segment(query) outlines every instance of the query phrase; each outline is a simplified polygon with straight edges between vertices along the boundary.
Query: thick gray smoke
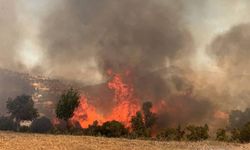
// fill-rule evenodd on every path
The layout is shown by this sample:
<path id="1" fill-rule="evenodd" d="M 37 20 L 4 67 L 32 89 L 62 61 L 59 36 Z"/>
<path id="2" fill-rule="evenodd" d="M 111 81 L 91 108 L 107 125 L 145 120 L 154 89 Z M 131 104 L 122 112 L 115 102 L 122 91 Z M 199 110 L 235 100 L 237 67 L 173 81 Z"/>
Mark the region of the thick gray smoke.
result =
<path id="1" fill-rule="evenodd" d="M 108 0 L 99 1 L 97 0 L 75 0 L 61 2 L 59 7 L 47 16 L 42 27 L 42 32 L 40 37 L 43 45 L 47 50 L 48 63 L 52 66 L 51 71 L 55 74 L 65 74 L 73 76 L 81 75 L 79 70 L 83 70 L 91 62 L 96 65 L 98 72 L 104 76 L 109 69 L 116 73 L 120 73 L 124 74 L 130 69 L 132 79 L 128 79 L 128 82 L 132 82 L 135 86 L 135 92 L 143 101 L 150 100 L 156 103 L 162 100 L 166 101 L 173 110 L 181 110 L 181 114 L 170 110 L 162 111 L 160 120 L 170 120 L 160 122 L 165 125 L 171 123 L 182 123 L 201 121 L 210 114 L 213 114 L 213 106 L 210 102 L 192 94 L 192 85 L 186 81 L 185 75 L 188 64 L 187 56 L 192 55 L 193 45 L 193 41 L 190 33 L 186 30 L 181 14 L 179 14 L 181 6 L 179 2 L 172 3 L 168 2 L 147 0 L 128 0 L 124 1 Z M 104 102 L 111 103 L 112 99 Z M 179 117 L 185 113 L 185 117 Z"/>
<path id="2" fill-rule="evenodd" d="M 16 67 L 15 57 L 16 55 L 16 49 L 15 49 L 18 44 L 19 41 L 20 29 L 18 24 L 16 11 L 15 2 L 13 1 L 4 0 L 0 0 L 0 54 L 1 52 L 0 59 L 0 67 L 11 68 Z"/>
<path id="3" fill-rule="evenodd" d="M 1 84 L 0 93 L 0 115 L 2 115 L 6 113 L 6 102 L 8 99 L 9 98 L 13 98 L 20 95 L 24 94 L 28 94 L 31 95 L 34 91 L 34 90 L 30 83 L 28 76 L 26 74 L 22 74 L 6 70 L 0 69 L 0 86 Z M 5 86 L 2 86 L 3 85 Z"/>
<path id="4" fill-rule="evenodd" d="M 225 77 L 224 81 L 219 88 L 222 93 L 227 93 L 231 96 L 227 100 L 227 107 L 233 109 L 239 109 L 243 110 L 250 105 L 250 100 L 249 102 L 250 97 L 249 92 L 250 94 L 250 88 L 249 84 L 250 78 L 250 68 L 249 70 L 250 62 L 249 58 L 250 54 L 250 42 L 249 44 L 250 36 L 250 24 L 242 24 L 234 27 L 230 29 L 230 30 L 214 39 L 212 43 L 209 47 L 207 51 L 217 63 L 220 68 L 223 72 Z"/>

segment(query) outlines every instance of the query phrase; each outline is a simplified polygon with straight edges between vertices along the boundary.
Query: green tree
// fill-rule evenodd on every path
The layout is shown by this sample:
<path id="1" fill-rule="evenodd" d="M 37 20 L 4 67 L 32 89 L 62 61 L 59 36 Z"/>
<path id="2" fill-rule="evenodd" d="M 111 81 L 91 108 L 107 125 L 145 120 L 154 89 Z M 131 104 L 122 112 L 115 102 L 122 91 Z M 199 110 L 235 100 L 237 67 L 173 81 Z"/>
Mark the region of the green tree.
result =
<path id="1" fill-rule="evenodd" d="M 131 120 L 131 123 L 134 136 L 139 137 L 150 137 L 151 135 L 151 131 L 153 126 L 156 122 L 157 119 L 156 114 L 151 111 L 152 107 L 152 103 L 150 102 L 144 102 L 142 106 L 142 110 L 136 113 L 136 116 L 133 116 Z"/>
<path id="2" fill-rule="evenodd" d="M 142 112 L 137 112 L 135 117 L 134 115 L 131 120 L 131 127 L 133 131 L 133 134 L 137 137 L 144 137 L 146 134 L 146 129 L 145 125 L 143 121 L 143 117 L 141 113 Z"/>
<path id="3" fill-rule="evenodd" d="M 52 123 L 51 123 L 50 119 L 49 119 L 46 117 L 40 117 L 42 118 L 35 119 L 32 123 L 30 127 L 32 132 L 41 133 L 45 133 L 50 131 L 53 127 Z"/>
<path id="4" fill-rule="evenodd" d="M 144 118 L 145 127 L 148 129 L 151 129 L 152 127 L 155 123 L 157 118 L 156 119 L 156 114 L 152 112 L 151 111 L 152 107 L 152 103 L 150 102 L 145 102 L 144 104 L 143 102 L 143 107 L 142 107 Z"/>
<path id="5" fill-rule="evenodd" d="M 19 130 L 20 122 L 24 120 L 28 120 L 31 121 L 37 117 L 38 117 L 38 114 L 37 109 L 34 108 L 34 103 L 31 96 L 25 95 L 20 95 L 22 96 L 18 96 L 14 99 L 8 99 L 7 103 L 7 107 L 8 111 L 11 115 L 10 117 L 16 121 Z"/>
<path id="6" fill-rule="evenodd" d="M 57 118 L 61 119 L 67 122 L 67 127 L 69 130 L 70 125 L 69 123 L 69 119 L 73 117 L 74 110 L 79 106 L 80 100 L 80 95 L 78 91 L 73 89 L 74 88 L 70 88 L 69 90 L 62 94 L 60 98 L 58 104 L 57 102 L 56 113 Z"/>

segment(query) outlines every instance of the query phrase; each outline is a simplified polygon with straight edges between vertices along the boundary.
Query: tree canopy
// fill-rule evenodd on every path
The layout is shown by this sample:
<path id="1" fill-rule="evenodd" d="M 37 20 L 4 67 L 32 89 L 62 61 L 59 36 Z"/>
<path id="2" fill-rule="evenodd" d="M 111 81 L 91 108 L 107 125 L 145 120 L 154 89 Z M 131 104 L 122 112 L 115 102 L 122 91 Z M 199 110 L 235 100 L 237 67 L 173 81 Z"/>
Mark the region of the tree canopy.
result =
<path id="1" fill-rule="evenodd" d="M 15 119 L 17 122 L 18 123 L 23 120 L 30 120 L 30 121 L 38 117 L 38 114 L 37 109 L 34 108 L 34 103 L 31 96 L 27 95 L 20 95 L 22 96 L 18 96 L 14 99 L 8 99 L 7 103 L 7 107 L 8 111 L 11 115 L 11 118 Z"/>
<path id="2" fill-rule="evenodd" d="M 56 114 L 59 119 L 63 119 L 63 120 L 67 121 L 72 117 L 73 117 L 74 110 L 77 108 L 80 102 L 80 95 L 78 91 L 72 88 L 69 89 L 69 90 L 62 94 L 57 105 L 56 110 Z"/>

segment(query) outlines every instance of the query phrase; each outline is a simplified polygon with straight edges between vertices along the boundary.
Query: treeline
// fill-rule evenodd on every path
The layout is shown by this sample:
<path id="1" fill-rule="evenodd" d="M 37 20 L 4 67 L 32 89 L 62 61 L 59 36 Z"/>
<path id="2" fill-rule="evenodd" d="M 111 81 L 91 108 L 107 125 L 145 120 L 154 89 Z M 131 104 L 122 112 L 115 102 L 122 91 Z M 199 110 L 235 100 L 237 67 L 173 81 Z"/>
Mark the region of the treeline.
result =
<path id="1" fill-rule="evenodd" d="M 58 119 L 60 119 L 60 123 L 55 125 L 52 124 L 50 119 L 44 116 L 39 116 L 38 110 L 34 108 L 34 103 L 31 96 L 25 95 L 18 96 L 13 99 L 8 99 L 6 106 L 8 110 L 9 115 L 0 117 L 0 130 L 6 130 L 20 132 L 42 133 L 59 134 L 68 134 L 81 135 L 96 136 L 115 137 L 149 139 L 155 139 L 169 141 L 181 141 L 185 140 L 190 141 L 200 141 L 210 139 L 209 130 L 209 126 L 206 124 L 202 126 L 189 125 L 185 127 L 179 126 L 175 128 L 166 128 L 156 132 L 155 125 L 157 121 L 157 115 L 151 111 L 152 107 L 152 102 L 147 102 L 143 103 L 142 110 L 137 112 L 136 115 L 131 118 L 131 128 L 126 128 L 121 122 L 114 120 L 105 122 L 99 125 L 98 121 L 94 121 L 93 124 L 88 126 L 88 128 L 82 129 L 80 126 L 72 125 L 70 118 L 72 118 L 74 111 L 78 106 L 80 102 L 80 95 L 78 91 L 71 88 L 71 89 L 62 94 L 57 104 L 55 113 Z M 224 129 L 218 129 L 216 133 L 216 140 L 227 142 L 250 142 L 250 109 L 248 109 L 244 112 L 238 111 L 232 111 L 229 121 L 230 125 Z M 32 123 L 27 125 L 24 121 L 29 121 Z"/>

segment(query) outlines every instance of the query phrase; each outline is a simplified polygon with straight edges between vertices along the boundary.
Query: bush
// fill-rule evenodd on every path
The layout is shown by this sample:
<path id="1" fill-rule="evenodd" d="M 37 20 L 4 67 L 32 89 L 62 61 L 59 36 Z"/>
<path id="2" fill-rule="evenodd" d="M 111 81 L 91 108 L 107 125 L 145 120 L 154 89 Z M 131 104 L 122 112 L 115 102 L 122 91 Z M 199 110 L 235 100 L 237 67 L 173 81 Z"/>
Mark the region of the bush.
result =
<path id="1" fill-rule="evenodd" d="M 218 129 L 216 133 L 216 140 L 221 141 L 228 141 L 228 137 L 226 133 L 226 130 L 224 129 Z"/>
<path id="2" fill-rule="evenodd" d="M 101 127 L 101 134 L 107 137 L 120 137 L 124 136 L 128 134 L 128 131 L 123 124 L 117 121 L 113 120 L 113 121 L 110 122 L 110 121 L 104 123 Z"/>
<path id="3" fill-rule="evenodd" d="M 15 130 L 17 126 L 17 125 L 13 120 L 8 117 L 6 117 L 2 116 L 1 118 L 0 116 L 0 130 Z"/>
<path id="4" fill-rule="evenodd" d="M 101 134 L 101 130 L 102 130 L 101 126 L 98 125 L 98 121 L 94 121 L 92 125 L 88 125 L 90 126 L 86 129 L 86 134 L 92 136 L 100 136 Z"/>
<path id="5" fill-rule="evenodd" d="M 37 119 L 36 119 L 32 122 L 31 127 L 30 126 L 32 132 L 39 133 L 46 133 L 50 131 L 53 127 L 52 123 L 51 123 L 50 119 L 49 119 L 46 117 L 42 117 Z"/>
<path id="6" fill-rule="evenodd" d="M 176 141 L 181 141 L 184 137 L 185 131 L 182 131 L 180 125 L 179 127 L 175 129 L 176 128 L 168 128 L 160 132 L 157 136 L 157 138 L 161 140 Z"/>
<path id="7" fill-rule="evenodd" d="M 230 140 L 235 142 L 239 142 L 240 140 L 240 130 L 236 128 L 235 128 L 231 130 L 231 139 Z"/>
<path id="8" fill-rule="evenodd" d="M 26 126 L 20 126 L 19 131 L 20 132 L 24 132 L 25 133 L 30 132 L 30 127 Z"/>
<path id="9" fill-rule="evenodd" d="M 250 142 L 250 122 L 248 122 L 248 123 L 244 125 L 242 129 L 240 131 L 240 141 L 243 142 Z"/>
<path id="10" fill-rule="evenodd" d="M 200 126 L 195 126 L 191 125 L 186 128 L 188 130 L 189 134 L 187 135 L 187 139 L 190 141 L 199 141 L 208 139 L 209 135 L 208 133 L 209 129 L 207 123 L 204 127 Z"/>

